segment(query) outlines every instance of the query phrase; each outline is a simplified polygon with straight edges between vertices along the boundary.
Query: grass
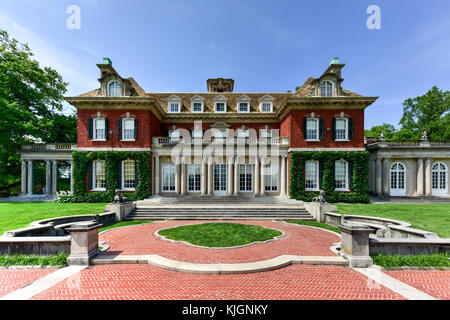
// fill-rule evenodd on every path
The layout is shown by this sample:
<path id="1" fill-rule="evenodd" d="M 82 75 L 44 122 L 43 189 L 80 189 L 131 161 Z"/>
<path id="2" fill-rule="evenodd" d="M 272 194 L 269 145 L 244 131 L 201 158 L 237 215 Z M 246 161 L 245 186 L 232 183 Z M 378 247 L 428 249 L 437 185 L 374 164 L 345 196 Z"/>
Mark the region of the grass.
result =
<path id="1" fill-rule="evenodd" d="M 61 254 L 50 256 L 44 256 L 26 255 L 18 254 L 16 255 L 0 255 L 0 267 L 21 266 L 39 266 L 43 267 L 47 266 L 62 267 L 67 265 L 67 260 L 68 254 Z"/>
<path id="2" fill-rule="evenodd" d="M 126 221 L 120 222 L 107 226 L 100 228 L 99 231 L 100 232 L 115 228 L 127 226 L 136 225 L 155 222 L 152 220 L 138 220 L 134 221 Z"/>
<path id="3" fill-rule="evenodd" d="M 329 230 L 340 234 L 341 232 L 342 231 L 338 228 L 334 226 L 323 223 L 318 222 L 314 221 L 296 221 L 286 220 L 286 222 L 300 225 L 311 226 Z"/>
<path id="4" fill-rule="evenodd" d="M 279 231 L 258 226 L 233 223 L 205 223 L 202 224 L 182 226 L 168 229 L 160 230 L 159 234 L 173 240 L 181 241 L 185 241 L 195 245 L 210 247 L 228 247 L 244 245 L 257 241 L 265 241 L 281 235 L 282 233 Z"/>
<path id="5" fill-rule="evenodd" d="M 44 202 L 38 202 L 34 203 L 26 202 L 10 202 L 8 203 L 0 203 L 0 236 L 6 231 L 27 227 L 31 222 L 44 219 L 63 216 L 87 214 L 98 214 L 103 212 L 104 203 L 66 203 Z"/>
<path id="6" fill-rule="evenodd" d="M 336 204 L 338 209 L 338 213 L 342 214 L 371 216 L 395 219 L 411 223 L 411 227 L 433 232 L 437 233 L 442 238 L 450 238 L 450 204 Z"/>
<path id="7" fill-rule="evenodd" d="M 430 267 L 439 268 L 450 267 L 450 255 L 445 253 L 440 254 L 424 255 L 408 255 L 404 256 L 396 255 L 386 255 L 380 254 L 371 256 L 375 264 L 385 268 L 410 267 Z"/>

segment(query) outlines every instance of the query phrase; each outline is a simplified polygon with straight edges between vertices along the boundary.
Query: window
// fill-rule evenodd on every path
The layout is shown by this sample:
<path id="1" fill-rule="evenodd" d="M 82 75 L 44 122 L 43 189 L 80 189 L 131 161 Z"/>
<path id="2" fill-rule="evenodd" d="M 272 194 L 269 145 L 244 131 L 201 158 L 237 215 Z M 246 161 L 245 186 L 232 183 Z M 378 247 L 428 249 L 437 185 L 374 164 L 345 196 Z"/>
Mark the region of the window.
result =
<path id="1" fill-rule="evenodd" d="M 237 137 L 240 138 L 249 138 L 250 132 L 249 130 L 242 129 L 238 129 L 237 132 Z"/>
<path id="2" fill-rule="evenodd" d="M 180 112 L 180 103 L 176 102 L 173 102 L 169 104 L 170 108 L 169 109 L 170 112 L 175 112 L 173 113 Z"/>
<path id="3" fill-rule="evenodd" d="M 261 112 L 272 112 L 272 103 L 270 102 L 265 102 L 261 103 Z"/>
<path id="4" fill-rule="evenodd" d="M 172 192 L 175 191 L 175 164 L 167 163 L 163 163 L 162 166 L 162 191 L 168 192 Z"/>
<path id="5" fill-rule="evenodd" d="M 264 181 L 265 191 L 268 192 L 274 192 L 278 191 L 278 163 L 271 163 L 269 164 L 265 164 L 264 167 Z"/>
<path id="6" fill-rule="evenodd" d="M 390 171 L 390 195 L 393 196 L 405 196 L 406 194 L 406 168 L 403 164 L 399 162 L 396 162 L 392 164 Z"/>
<path id="7" fill-rule="evenodd" d="M 242 192 L 252 192 L 253 190 L 253 184 L 252 186 L 253 180 L 253 165 L 251 164 L 239 164 L 239 191 Z"/>
<path id="8" fill-rule="evenodd" d="M 239 103 L 239 106 L 238 111 L 241 112 L 249 112 L 249 103 L 247 102 L 243 102 Z"/>
<path id="9" fill-rule="evenodd" d="M 122 161 L 122 187 L 121 185 L 122 190 L 125 190 L 134 191 L 136 186 L 136 180 L 135 161 L 133 160 L 124 160 L 126 161 Z"/>
<path id="10" fill-rule="evenodd" d="M 105 119 L 103 118 L 94 118 L 93 125 L 94 123 L 93 133 L 94 131 L 94 140 L 106 140 L 106 130 Z"/>
<path id="11" fill-rule="evenodd" d="M 345 191 L 348 190 L 348 162 L 341 160 L 335 162 L 335 190 Z"/>
<path id="12" fill-rule="evenodd" d="M 93 190 L 102 191 L 106 190 L 106 171 L 105 160 L 97 160 L 93 162 Z"/>
<path id="13" fill-rule="evenodd" d="M 123 119 L 122 132 L 122 140 L 135 140 L 135 119 L 131 118 L 127 119 Z"/>
<path id="14" fill-rule="evenodd" d="M 215 105 L 215 112 L 225 112 L 226 104 L 225 102 L 216 102 Z"/>
<path id="15" fill-rule="evenodd" d="M 196 192 L 201 191 L 201 165 L 199 164 L 188 164 L 187 167 L 188 188 L 189 193 L 190 192 Z"/>
<path id="16" fill-rule="evenodd" d="M 203 103 L 201 102 L 193 102 L 192 105 L 192 112 L 203 112 Z"/>
<path id="17" fill-rule="evenodd" d="M 306 122 L 306 139 L 304 140 L 319 140 L 319 135 L 318 137 L 319 131 L 319 119 L 307 119 Z"/>
<path id="18" fill-rule="evenodd" d="M 305 164 L 305 190 L 310 191 L 315 191 L 319 189 L 319 163 L 316 161 L 306 161 Z"/>
<path id="19" fill-rule="evenodd" d="M 339 118 L 335 119 L 335 140 L 348 140 L 348 119 L 342 118 Z"/>
<path id="20" fill-rule="evenodd" d="M 442 162 L 438 162 L 433 164 L 432 169 L 432 195 L 439 196 L 444 196 L 448 195 L 448 170 L 447 166 L 443 163 Z"/>
<path id="21" fill-rule="evenodd" d="M 121 86 L 119 81 L 111 81 L 108 85 L 108 96 L 111 97 L 120 97 L 121 95 Z"/>
<path id="22" fill-rule="evenodd" d="M 321 96 L 324 97 L 332 97 L 333 95 L 333 83 L 330 81 L 325 81 L 321 82 Z"/>

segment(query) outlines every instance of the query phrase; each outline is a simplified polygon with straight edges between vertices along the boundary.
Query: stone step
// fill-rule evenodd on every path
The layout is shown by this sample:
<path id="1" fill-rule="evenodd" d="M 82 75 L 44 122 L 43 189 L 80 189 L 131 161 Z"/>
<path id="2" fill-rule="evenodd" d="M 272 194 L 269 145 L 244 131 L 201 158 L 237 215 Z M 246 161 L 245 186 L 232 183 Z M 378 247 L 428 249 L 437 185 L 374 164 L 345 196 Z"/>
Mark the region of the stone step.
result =
<path id="1" fill-rule="evenodd" d="M 162 219 L 179 220 L 232 220 L 287 220 L 310 221 L 316 221 L 312 216 L 308 217 L 304 216 L 303 217 L 289 216 L 283 216 L 281 215 L 277 216 L 273 215 L 267 216 L 248 216 L 242 215 L 232 216 L 214 215 L 199 216 L 201 215 L 193 216 L 185 216 L 181 215 L 177 216 L 162 216 L 158 215 L 152 216 L 135 216 L 131 215 L 127 216 L 126 220 L 130 221 L 137 220 L 158 220 Z"/>

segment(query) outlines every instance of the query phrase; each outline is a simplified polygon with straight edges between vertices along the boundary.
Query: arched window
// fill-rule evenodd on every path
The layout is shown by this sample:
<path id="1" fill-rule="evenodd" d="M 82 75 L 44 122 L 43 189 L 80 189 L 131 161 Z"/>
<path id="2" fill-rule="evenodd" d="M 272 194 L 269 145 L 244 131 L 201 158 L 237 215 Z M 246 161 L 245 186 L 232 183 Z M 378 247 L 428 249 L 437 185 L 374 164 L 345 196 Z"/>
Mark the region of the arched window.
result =
<path id="1" fill-rule="evenodd" d="M 322 81 L 321 84 L 321 96 L 324 97 L 332 97 L 333 95 L 333 83 L 330 81 Z"/>
<path id="2" fill-rule="evenodd" d="M 108 96 L 111 97 L 120 97 L 121 95 L 121 86 L 119 81 L 111 81 L 108 85 Z"/>
<path id="3" fill-rule="evenodd" d="M 432 195 L 437 196 L 447 196 L 448 194 L 448 169 L 446 165 L 441 162 L 437 162 L 433 164 L 432 169 Z"/>
<path id="4" fill-rule="evenodd" d="M 390 172 L 391 180 L 390 182 L 391 196 L 405 196 L 406 194 L 406 169 L 404 165 L 400 162 L 396 162 L 392 164 Z"/>

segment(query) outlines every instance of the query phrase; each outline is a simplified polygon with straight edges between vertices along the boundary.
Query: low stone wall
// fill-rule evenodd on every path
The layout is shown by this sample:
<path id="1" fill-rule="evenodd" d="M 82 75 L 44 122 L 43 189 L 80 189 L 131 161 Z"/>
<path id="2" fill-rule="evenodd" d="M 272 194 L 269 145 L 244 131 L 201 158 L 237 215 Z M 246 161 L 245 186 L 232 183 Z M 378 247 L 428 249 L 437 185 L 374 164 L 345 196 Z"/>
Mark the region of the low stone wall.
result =
<path id="1" fill-rule="evenodd" d="M 391 238 L 383 239 L 369 238 L 369 251 L 371 255 L 375 254 L 398 255 L 410 255 L 425 254 L 446 253 L 450 253 L 450 239 L 405 239 Z"/>
<path id="2" fill-rule="evenodd" d="M 105 212 L 112 212 L 115 214 L 115 218 L 117 222 L 124 221 L 127 216 L 136 208 L 136 202 L 131 203 L 109 204 L 104 207 Z"/>
<path id="3" fill-rule="evenodd" d="M 310 202 L 306 202 L 303 204 L 305 208 L 316 220 L 316 221 L 324 223 L 326 219 L 325 214 L 328 212 L 335 212 L 337 211 L 337 207 L 333 205 L 326 203 Z"/>
<path id="4" fill-rule="evenodd" d="M 33 255 L 41 255 L 39 256 L 53 255 L 63 253 L 70 253 L 71 241 L 71 236 L 65 236 L 63 237 L 0 237 L 0 255 L 7 255 L 22 254 Z"/>

